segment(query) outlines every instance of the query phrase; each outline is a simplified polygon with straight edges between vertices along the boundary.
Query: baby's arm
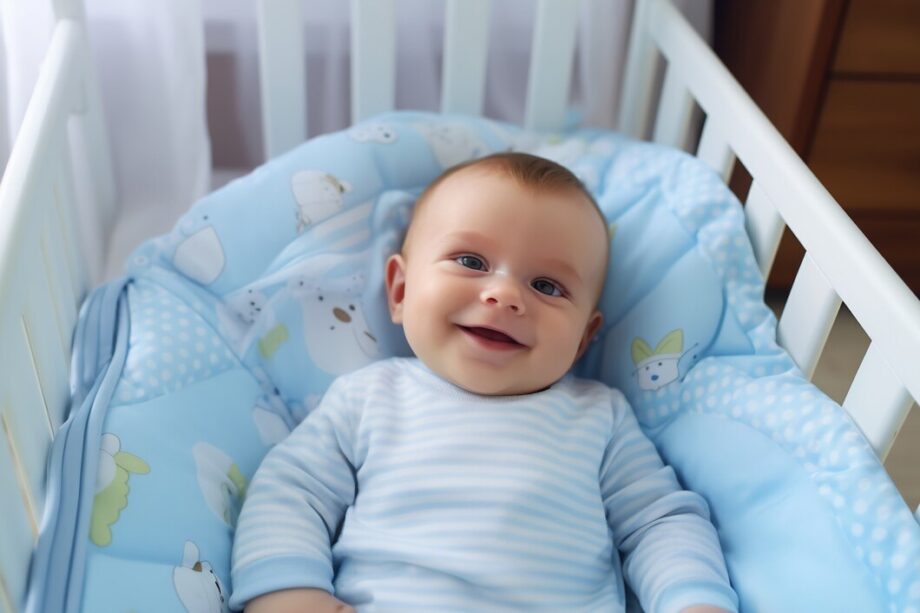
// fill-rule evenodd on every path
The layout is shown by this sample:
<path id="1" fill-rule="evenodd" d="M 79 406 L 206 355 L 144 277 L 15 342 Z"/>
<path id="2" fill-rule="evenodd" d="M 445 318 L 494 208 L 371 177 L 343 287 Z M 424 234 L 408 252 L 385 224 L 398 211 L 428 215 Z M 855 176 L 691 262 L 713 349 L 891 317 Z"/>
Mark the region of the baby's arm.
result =
<path id="1" fill-rule="evenodd" d="M 641 431 L 632 410 L 620 392 L 612 391 L 614 427 L 601 468 L 600 485 L 608 520 L 616 546 L 623 555 L 623 574 L 639 599 L 644 610 L 692 613 L 715 611 L 737 611 L 738 599 L 730 585 L 717 534 L 709 519 L 708 506 L 701 496 L 693 492 L 682 490 L 671 468 L 664 465 L 654 446 Z"/>
<path id="2" fill-rule="evenodd" d="M 331 546 L 346 510 L 353 503 L 356 490 L 353 436 L 359 408 L 347 401 L 345 388 L 340 379 L 333 383 L 320 405 L 289 436 L 267 454 L 252 480 L 237 525 L 233 546 L 231 607 L 238 608 L 269 592 L 310 588 L 321 590 L 328 596 L 333 592 L 333 574 Z"/>

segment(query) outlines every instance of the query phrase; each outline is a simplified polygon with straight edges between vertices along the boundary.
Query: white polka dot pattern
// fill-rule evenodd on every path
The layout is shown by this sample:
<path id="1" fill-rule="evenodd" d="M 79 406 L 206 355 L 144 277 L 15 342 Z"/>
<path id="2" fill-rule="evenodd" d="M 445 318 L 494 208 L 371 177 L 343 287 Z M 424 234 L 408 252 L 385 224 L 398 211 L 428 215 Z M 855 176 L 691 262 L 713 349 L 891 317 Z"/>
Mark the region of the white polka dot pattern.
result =
<path id="1" fill-rule="evenodd" d="M 115 390 L 114 398 L 117 405 L 146 401 L 175 391 L 185 386 L 211 377 L 236 366 L 237 362 L 220 336 L 198 314 L 168 291 L 147 280 L 139 279 L 129 286 L 128 297 L 131 313 L 129 350 L 121 380 Z"/>

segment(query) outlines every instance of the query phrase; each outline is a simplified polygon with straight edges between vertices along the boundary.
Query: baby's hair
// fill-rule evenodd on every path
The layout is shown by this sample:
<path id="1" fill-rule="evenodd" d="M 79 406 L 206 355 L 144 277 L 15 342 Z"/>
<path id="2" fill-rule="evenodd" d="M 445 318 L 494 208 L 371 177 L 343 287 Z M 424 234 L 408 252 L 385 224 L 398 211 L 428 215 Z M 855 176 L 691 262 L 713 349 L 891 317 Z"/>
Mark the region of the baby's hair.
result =
<path id="1" fill-rule="evenodd" d="M 445 171 L 426 188 L 416 203 L 415 210 L 419 210 L 438 186 L 451 176 L 465 170 L 472 169 L 492 170 L 504 173 L 525 187 L 542 190 L 574 191 L 586 198 L 597 211 L 606 226 L 606 221 L 594 198 L 581 181 L 567 168 L 551 160 L 531 154 L 518 152 L 502 152 L 471 160 L 452 166 Z"/>
<path id="2" fill-rule="evenodd" d="M 531 154 L 519 152 L 502 152 L 460 163 L 449 168 L 427 186 L 416 202 L 411 215 L 410 226 L 421 210 L 440 185 L 452 176 L 461 172 L 474 169 L 502 173 L 518 182 L 522 186 L 533 189 L 565 192 L 570 191 L 585 198 L 595 211 L 606 229 L 607 221 L 596 201 L 581 181 L 567 168 L 551 160 Z M 404 241 L 403 248 L 407 245 Z"/>

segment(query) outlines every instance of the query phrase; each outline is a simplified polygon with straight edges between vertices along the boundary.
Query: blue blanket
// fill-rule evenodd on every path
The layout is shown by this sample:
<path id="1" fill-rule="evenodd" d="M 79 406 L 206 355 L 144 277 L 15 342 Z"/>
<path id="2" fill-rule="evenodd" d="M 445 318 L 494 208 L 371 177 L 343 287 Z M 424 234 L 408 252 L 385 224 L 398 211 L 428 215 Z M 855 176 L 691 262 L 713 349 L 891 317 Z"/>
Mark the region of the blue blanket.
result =
<path id="1" fill-rule="evenodd" d="M 197 202 L 170 233 L 146 243 L 129 258 L 126 278 L 95 291 L 83 307 L 74 345 L 72 411 L 51 452 L 47 509 L 31 574 L 29 611 L 225 611 L 233 526 L 250 477 L 267 450 L 311 410 L 333 378 L 384 356 L 410 354 L 401 330 L 389 322 L 383 290 L 383 262 L 400 244 L 414 200 L 427 184 L 454 163 L 502 150 L 527 150 L 556 160 L 571 168 L 594 193 L 609 223 L 610 267 L 601 305 L 606 325 L 575 371 L 624 390 L 642 425 L 684 484 L 709 501 L 741 607 L 753 611 L 908 611 L 920 601 L 920 528 L 860 432 L 843 410 L 811 385 L 775 341 L 776 320 L 763 301 L 763 282 L 744 231 L 741 207 L 719 178 L 700 161 L 674 150 L 596 130 L 543 136 L 485 119 L 398 112 L 376 118 L 345 131 L 316 138 Z"/>

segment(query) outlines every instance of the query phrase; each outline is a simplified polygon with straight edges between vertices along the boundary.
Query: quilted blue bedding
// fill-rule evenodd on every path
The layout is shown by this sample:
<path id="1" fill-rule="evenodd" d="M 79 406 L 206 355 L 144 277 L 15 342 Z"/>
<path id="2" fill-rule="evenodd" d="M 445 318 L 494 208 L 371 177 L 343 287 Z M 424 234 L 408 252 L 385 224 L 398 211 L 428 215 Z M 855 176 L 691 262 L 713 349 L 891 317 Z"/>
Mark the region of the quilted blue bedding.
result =
<path id="1" fill-rule="evenodd" d="M 265 453 L 311 411 L 333 378 L 386 356 L 410 354 L 401 330 L 389 321 L 383 289 L 383 261 L 398 248 L 414 201 L 427 184 L 454 163 L 502 150 L 527 150 L 571 167 L 594 194 L 609 223 L 610 267 L 601 305 L 606 325 L 575 371 L 624 390 L 645 430 L 685 484 L 708 500 L 743 611 L 917 611 L 920 607 L 920 528 L 862 435 L 842 409 L 811 385 L 775 341 L 776 320 L 763 301 L 763 282 L 744 231 L 742 208 L 717 176 L 699 161 L 681 152 L 596 130 L 544 136 L 481 118 L 395 112 L 308 142 L 197 202 L 170 233 L 145 243 L 130 257 L 124 278 L 97 289 L 83 305 L 74 343 L 71 411 L 52 448 L 46 510 L 30 577 L 28 611 L 227 611 L 232 530 L 249 480 Z"/>

